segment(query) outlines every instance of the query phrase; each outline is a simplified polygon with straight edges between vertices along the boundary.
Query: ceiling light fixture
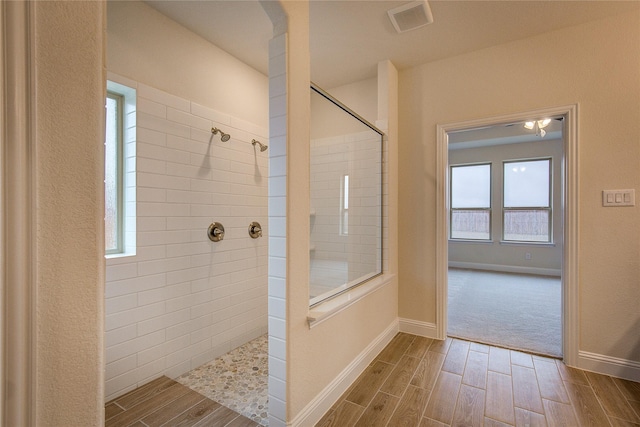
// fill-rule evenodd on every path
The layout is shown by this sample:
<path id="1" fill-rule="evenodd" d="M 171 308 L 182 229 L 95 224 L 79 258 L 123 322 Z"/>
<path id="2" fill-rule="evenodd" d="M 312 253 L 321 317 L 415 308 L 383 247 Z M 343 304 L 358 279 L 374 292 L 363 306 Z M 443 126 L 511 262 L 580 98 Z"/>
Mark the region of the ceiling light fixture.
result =
<path id="1" fill-rule="evenodd" d="M 543 138 L 546 134 L 544 128 L 550 124 L 551 119 L 547 118 L 542 120 L 530 121 L 526 122 L 523 126 L 527 129 L 531 129 L 535 130 L 535 135 Z"/>

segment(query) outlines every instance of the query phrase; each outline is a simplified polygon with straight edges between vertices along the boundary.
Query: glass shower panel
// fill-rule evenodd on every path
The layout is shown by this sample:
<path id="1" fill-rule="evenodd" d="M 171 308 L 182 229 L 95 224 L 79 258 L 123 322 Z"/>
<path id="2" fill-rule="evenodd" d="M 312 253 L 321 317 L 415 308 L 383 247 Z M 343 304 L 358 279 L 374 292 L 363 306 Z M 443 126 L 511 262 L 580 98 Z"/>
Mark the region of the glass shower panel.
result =
<path id="1" fill-rule="evenodd" d="M 320 89 L 312 85 L 311 94 L 310 201 L 310 242 L 310 305 L 314 305 L 341 293 L 382 273 L 382 149 L 383 133 Z"/>

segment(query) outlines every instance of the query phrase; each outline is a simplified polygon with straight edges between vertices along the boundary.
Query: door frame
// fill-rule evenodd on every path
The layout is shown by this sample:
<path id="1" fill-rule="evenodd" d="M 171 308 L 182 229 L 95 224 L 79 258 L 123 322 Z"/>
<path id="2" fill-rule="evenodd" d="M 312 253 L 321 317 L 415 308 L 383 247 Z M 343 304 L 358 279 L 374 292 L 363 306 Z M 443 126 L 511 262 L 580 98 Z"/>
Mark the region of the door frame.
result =
<path id="1" fill-rule="evenodd" d="M 562 220 L 563 232 L 563 257 L 561 270 L 562 290 L 562 340 L 563 360 L 567 365 L 575 366 L 578 360 L 579 342 L 579 290 L 578 265 L 579 235 L 578 231 L 579 213 L 579 166 L 577 130 L 578 104 L 573 104 L 505 115 L 437 125 L 436 192 L 436 338 L 445 339 L 447 335 L 448 261 L 448 225 L 449 221 L 448 180 L 448 132 L 457 131 L 529 120 L 533 117 L 563 116 L 563 163 L 562 168 L 563 192 L 562 196 L 563 210 Z"/>
<path id="2" fill-rule="evenodd" d="M 4 309 L 0 319 L 0 372 L 2 405 L 0 409 L 0 425 L 31 425 L 35 423 L 36 363 L 35 329 L 36 309 L 36 279 L 37 273 L 35 231 L 35 149 L 34 130 L 35 118 L 33 108 L 36 104 L 32 78 L 34 63 L 34 9 L 31 2 L 1 2 L 0 7 L 0 21 L 7 25 L 0 27 L 0 52 L 5 60 L 0 66 L 0 126 L 2 130 L 0 149 L 0 238 L 4 245 L 0 249 L 0 302 Z"/>

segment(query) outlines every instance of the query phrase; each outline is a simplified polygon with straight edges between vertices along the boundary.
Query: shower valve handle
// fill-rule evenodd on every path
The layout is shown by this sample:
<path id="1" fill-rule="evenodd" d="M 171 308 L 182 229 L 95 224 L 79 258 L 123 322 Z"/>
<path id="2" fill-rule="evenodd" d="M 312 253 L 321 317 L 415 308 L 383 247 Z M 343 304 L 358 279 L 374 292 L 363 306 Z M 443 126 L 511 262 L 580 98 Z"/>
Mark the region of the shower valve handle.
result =
<path id="1" fill-rule="evenodd" d="M 248 232 L 249 232 L 250 237 L 251 237 L 255 239 L 262 236 L 262 230 L 261 225 L 257 222 L 252 222 L 249 226 Z"/>
<path id="2" fill-rule="evenodd" d="M 216 242 L 223 240 L 224 238 L 225 231 L 223 225 L 217 222 L 213 222 L 209 227 L 207 232 L 208 236 L 211 241 Z"/>

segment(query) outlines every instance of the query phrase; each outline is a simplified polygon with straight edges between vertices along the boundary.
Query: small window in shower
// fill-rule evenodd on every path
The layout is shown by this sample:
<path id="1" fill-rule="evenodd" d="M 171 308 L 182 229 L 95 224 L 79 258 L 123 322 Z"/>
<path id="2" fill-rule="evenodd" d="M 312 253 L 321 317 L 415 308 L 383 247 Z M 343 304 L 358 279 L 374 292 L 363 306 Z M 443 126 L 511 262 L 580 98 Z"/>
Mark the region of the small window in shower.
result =
<path id="1" fill-rule="evenodd" d="M 340 231 L 341 235 L 348 235 L 348 214 L 349 206 L 349 175 L 345 175 L 342 177 L 341 194 Z"/>
<path id="2" fill-rule="evenodd" d="M 311 220 L 309 289 L 311 306 L 340 294 L 382 273 L 382 143 L 383 133 L 319 88 L 312 86 L 311 93 L 310 202 Z"/>
<path id="3" fill-rule="evenodd" d="M 105 221 L 105 254 L 109 257 L 115 257 L 135 255 L 136 249 L 136 220 L 134 207 L 136 200 L 135 176 L 136 130 L 136 89 L 111 81 L 107 81 L 107 97 L 105 101 L 105 132 L 104 147 Z"/>
<path id="4" fill-rule="evenodd" d="M 106 124 L 105 149 L 105 249 L 107 254 L 119 253 L 123 251 L 123 235 L 124 231 L 123 222 L 123 170 L 122 166 L 123 160 L 123 123 L 124 119 L 123 108 L 123 96 L 113 92 L 108 92 L 106 100 Z"/>

